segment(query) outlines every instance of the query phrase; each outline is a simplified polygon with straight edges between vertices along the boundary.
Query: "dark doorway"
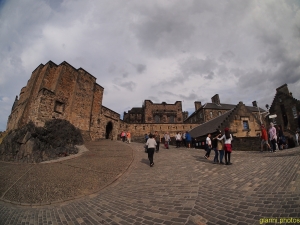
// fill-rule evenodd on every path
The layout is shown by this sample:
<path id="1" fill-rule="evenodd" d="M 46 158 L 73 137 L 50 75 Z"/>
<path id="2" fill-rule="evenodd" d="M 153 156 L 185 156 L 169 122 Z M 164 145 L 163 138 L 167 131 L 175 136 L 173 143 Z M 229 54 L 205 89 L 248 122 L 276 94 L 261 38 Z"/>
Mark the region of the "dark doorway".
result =
<path id="1" fill-rule="evenodd" d="M 112 139 L 112 133 L 113 125 L 111 121 L 107 123 L 106 128 L 106 139 Z"/>
<path id="2" fill-rule="evenodd" d="M 284 127 L 287 128 L 288 124 L 288 120 L 286 112 L 284 105 L 280 105 L 281 109 L 282 117 L 283 117 Z"/>

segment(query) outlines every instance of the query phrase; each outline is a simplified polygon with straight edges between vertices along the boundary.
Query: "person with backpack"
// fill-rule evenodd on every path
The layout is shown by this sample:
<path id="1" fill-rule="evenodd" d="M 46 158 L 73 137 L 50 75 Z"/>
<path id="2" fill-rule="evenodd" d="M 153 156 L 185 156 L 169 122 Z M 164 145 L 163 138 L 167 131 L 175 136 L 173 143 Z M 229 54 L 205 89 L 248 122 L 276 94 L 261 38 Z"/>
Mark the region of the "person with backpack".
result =
<path id="1" fill-rule="evenodd" d="M 231 143 L 233 139 L 231 134 L 229 132 L 229 128 L 225 128 L 225 134 L 220 138 L 216 138 L 221 141 L 222 140 L 224 140 L 225 159 L 225 164 L 227 165 L 231 165 L 232 163 L 230 162 L 231 158 L 232 147 Z"/>

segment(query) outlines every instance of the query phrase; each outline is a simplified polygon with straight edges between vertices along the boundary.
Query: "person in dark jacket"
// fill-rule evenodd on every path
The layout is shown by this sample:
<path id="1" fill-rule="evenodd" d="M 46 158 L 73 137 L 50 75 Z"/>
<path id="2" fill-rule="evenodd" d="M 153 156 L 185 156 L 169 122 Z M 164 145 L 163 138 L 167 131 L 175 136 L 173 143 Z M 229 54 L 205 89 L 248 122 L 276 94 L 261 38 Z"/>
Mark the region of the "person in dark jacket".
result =
<path id="1" fill-rule="evenodd" d="M 186 147 L 190 148 L 191 146 L 192 137 L 191 136 L 188 132 L 189 131 L 186 131 L 185 136 L 185 141 Z"/>
<path id="2" fill-rule="evenodd" d="M 217 132 L 217 135 L 213 138 L 212 143 L 212 148 L 215 152 L 215 155 L 213 163 L 215 164 L 219 163 L 219 159 L 217 158 L 219 158 L 219 154 L 218 154 L 219 152 L 217 148 L 218 142 L 220 140 L 216 139 L 221 137 L 221 133 L 219 129 Z"/>

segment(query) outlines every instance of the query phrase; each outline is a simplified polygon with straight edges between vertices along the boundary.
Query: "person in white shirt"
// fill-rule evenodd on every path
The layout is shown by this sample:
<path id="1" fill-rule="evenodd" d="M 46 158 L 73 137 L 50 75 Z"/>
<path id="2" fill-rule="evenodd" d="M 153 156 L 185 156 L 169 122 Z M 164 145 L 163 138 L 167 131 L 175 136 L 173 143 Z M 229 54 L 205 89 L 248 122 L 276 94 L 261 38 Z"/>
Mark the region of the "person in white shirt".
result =
<path id="1" fill-rule="evenodd" d="M 154 152 L 157 144 L 151 133 L 149 136 L 149 138 L 146 143 L 147 147 L 148 145 L 148 151 L 147 149 L 148 154 L 148 158 L 150 162 L 150 167 L 153 167 L 154 164 L 153 159 Z"/>
<path id="2" fill-rule="evenodd" d="M 169 133 L 168 132 L 164 135 L 165 143 L 165 148 L 168 149 L 169 149 L 169 143 L 171 139 Z"/>
<path id="3" fill-rule="evenodd" d="M 206 143 L 205 147 L 206 153 L 204 157 L 207 159 L 209 159 L 211 150 L 212 148 L 211 138 L 211 134 L 209 133 L 206 139 Z"/>
<path id="4" fill-rule="evenodd" d="M 225 164 L 227 165 L 231 165 L 232 163 L 230 161 L 232 149 L 231 141 L 233 140 L 232 136 L 229 132 L 229 128 L 225 128 L 225 134 L 220 138 L 216 138 L 219 140 L 223 140 L 224 138 L 224 142 L 225 158 Z"/>
<path id="5" fill-rule="evenodd" d="M 175 137 L 176 139 L 176 148 L 179 148 L 180 146 L 181 139 L 181 135 L 179 131 Z"/>

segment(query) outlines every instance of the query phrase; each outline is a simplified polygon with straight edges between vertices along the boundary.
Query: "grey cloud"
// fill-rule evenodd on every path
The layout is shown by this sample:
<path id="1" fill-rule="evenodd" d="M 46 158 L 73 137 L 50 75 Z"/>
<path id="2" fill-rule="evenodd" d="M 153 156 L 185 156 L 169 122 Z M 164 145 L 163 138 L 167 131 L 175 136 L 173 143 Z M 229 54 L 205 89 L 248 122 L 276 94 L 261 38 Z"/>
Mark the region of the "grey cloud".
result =
<path id="1" fill-rule="evenodd" d="M 232 51 L 228 50 L 229 51 L 222 52 L 222 54 L 219 58 L 219 60 L 223 62 L 227 62 L 231 61 L 231 59 L 235 57 L 235 55 Z"/>
<path id="2" fill-rule="evenodd" d="M 149 99 L 155 103 L 157 103 L 161 100 L 158 98 L 153 96 L 149 96 L 148 99 Z"/>
<path id="3" fill-rule="evenodd" d="M 169 91 L 159 91 L 159 95 L 167 95 L 174 96 L 175 94 Z"/>
<path id="4" fill-rule="evenodd" d="M 145 71 L 146 71 L 147 66 L 143 64 L 136 64 L 129 62 L 135 69 L 137 73 L 141 74 Z"/>
<path id="5" fill-rule="evenodd" d="M 182 99 L 187 100 L 191 100 L 196 101 L 198 97 L 195 93 L 190 93 L 188 96 L 180 94 L 179 97 Z"/>
<path id="6" fill-rule="evenodd" d="M 136 66 L 137 72 L 141 74 L 142 73 L 146 70 L 146 65 L 141 64 L 137 64 Z"/>
<path id="7" fill-rule="evenodd" d="M 133 91 L 135 89 L 136 85 L 137 84 L 131 81 L 128 82 L 120 82 L 119 85 L 124 88 L 130 91 Z"/>
<path id="8" fill-rule="evenodd" d="M 174 6 L 166 7 L 161 7 L 157 5 L 150 10 L 141 9 L 143 12 L 143 20 L 133 26 L 133 29 L 135 32 L 141 47 L 145 49 L 145 51 L 154 53 L 161 56 L 164 55 L 168 55 L 175 51 L 178 52 L 178 49 L 184 49 L 189 37 L 194 33 L 195 29 L 194 25 L 190 23 L 186 16 L 188 15 L 186 11 L 181 7 Z"/>
<path id="9" fill-rule="evenodd" d="M 206 75 L 209 77 L 213 76 L 213 72 L 212 71 L 216 69 L 218 66 L 218 64 L 213 60 L 209 58 L 204 59 L 200 59 L 195 57 L 191 57 L 181 64 L 180 68 L 182 72 L 185 76 L 195 75 L 199 75 L 202 76 Z"/>

